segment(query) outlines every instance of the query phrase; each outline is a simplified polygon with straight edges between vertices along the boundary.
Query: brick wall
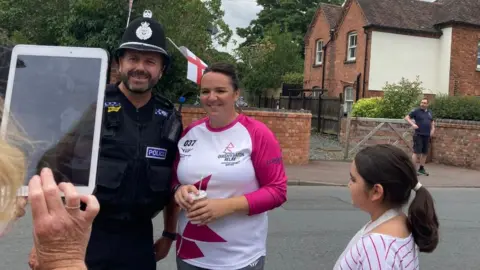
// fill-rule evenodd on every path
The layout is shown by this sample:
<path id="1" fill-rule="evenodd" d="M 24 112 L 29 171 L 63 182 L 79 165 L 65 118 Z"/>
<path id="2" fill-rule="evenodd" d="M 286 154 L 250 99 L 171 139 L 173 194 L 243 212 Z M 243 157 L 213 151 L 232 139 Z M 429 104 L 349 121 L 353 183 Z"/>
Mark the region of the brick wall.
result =
<path id="1" fill-rule="evenodd" d="M 434 138 L 432 139 L 433 157 L 434 162 L 461 167 L 480 170 L 480 122 L 453 120 L 446 120 L 438 119 L 436 125 L 436 132 Z"/>
<path id="2" fill-rule="evenodd" d="M 363 28 L 366 24 L 362 10 L 357 1 L 350 1 L 350 4 L 346 8 L 348 9 L 344 17 L 340 23 L 339 21 L 339 28 L 336 35 L 335 46 L 336 53 L 335 70 L 335 76 L 336 80 L 329 90 L 329 92 L 332 92 L 333 96 L 337 96 L 344 91 L 344 88 L 348 85 L 356 82 L 357 75 L 364 72 L 366 39 L 366 35 Z M 353 31 L 356 31 L 357 35 L 356 60 L 353 62 L 346 62 L 347 54 L 348 34 Z M 363 89 L 361 85 L 359 89 Z"/>
<path id="3" fill-rule="evenodd" d="M 266 124 L 272 131 L 278 139 L 282 149 L 284 163 L 287 164 L 298 165 L 307 164 L 309 160 L 310 136 L 311 119 L 312 115 L 304 112 L 283 110 L 277 111 L 273 110 L 269 111 L 265 110 L 258 110 L 251 108 L 243 110 L 245 114 L 258 120 Z M 183 106 L 182 111 L 183 123 L 185 127 L 194 121 L 206 117 L 203 108 L 188 106 Z"/>
<path id="4" fill-rule="evenodd" d="M 304 88 L 308 89 L 312 88 L 316 86 L 321 87 L 322 85 L 322 78 L 323 66 L 325 63 L 327 67 L 331 66 L 332 60 L 332 54 L 334 57 L 334 51 L 330 47 L 332 43 L 330 43 L 327 52 L 326 62 L 321 65 L 315 65 L 316 55 L 316 50 L 317 52 L 316 44 L 318 40 L 322 40 L 324 45 L 329 41 L 330 37 L 329 29 L 331 28 L 329 23 L 327 21 L 323 11 L 320 11 L 316 19 L 315 25 L 313 27 L 308 41 L 305 47 L 304 75 Z M 325 78 L 331 79 L 332 75 L 330 74 L 326 74 Z M 325 82 L 325 88 L 328 89 L 327 82 Z M 326 72 L 329 73 L 327 68 Z"/>
<path id="5" fill-rule="evenodd" d="M 450 95 L 458 94 L 463 95 L 471 95 L 480 96 L 480 71 L 476 71 L 477 61 L 478 43 L 480 40 L 480 28 L 474 28 L 454 26 L 452 30 L 452 46 L 451 57 L 450 80 Z"/>
<path id="6" fill-rule="evenodd" d="M 364 74 L 366 38 L 366 34 L 363 28 L 366 24 L 362 10 L 357 1 L 349 1 L 346 6 L 347 12 L 339 24 L 334 40 L 328 45 L 325 66 L 325 87 L 328 91 L 328 96 L 337 96 L 344 91 L 345 87 L 356 82 L 357 74 L 362 74 L 359 87 L 361 96 L 363 89 L 363 76 L 368 77 L 368 62 L 367 65 L 367 74 Z M 306 49 L 304 72 L 304 88 L 308 89 L 314 86 L 321 86 L 323 65 L 315 66 L 315 61 L 316 41 L 320 39 L 324 40 L 324 45 L 330 39 L 329 34 L 330 27 L 322 12 L 318 17 L 307 44 Z M 346 62 L 348 34 L 353 31 L 357 31 L 357 42 L 356 61 L 352 62 Z M 368 50 L 366 54 L 371 54 Z M 370 50 L 369 44 L 367 49 Z"/>
<path id="7" fill-rule="evenodd" d="M 436 122 L 436 131 L 432 140 L 430 156 L 432 162 L 471 169 L 480 170 L 480 122 L 438 119 Z M 377 121 L 360 121 L 352 119 L 351 124 L 349 149 L 351 149 L 372 130 L 381 122 Z M 400 138 L 389 126 L 385 125 L 368 141 L 367 145 L 383 143 L 393 143 Z M 412 154 L 412 136 L 413 132 L 409 124 L 391 123 L 405 138 L 409 143 L 408 145 L 400 140 L 397 146 L 405 150 L 408 154 Z M 340 142 L 345 146 L 347 118 L 343 118 L 341 124 Z"/>

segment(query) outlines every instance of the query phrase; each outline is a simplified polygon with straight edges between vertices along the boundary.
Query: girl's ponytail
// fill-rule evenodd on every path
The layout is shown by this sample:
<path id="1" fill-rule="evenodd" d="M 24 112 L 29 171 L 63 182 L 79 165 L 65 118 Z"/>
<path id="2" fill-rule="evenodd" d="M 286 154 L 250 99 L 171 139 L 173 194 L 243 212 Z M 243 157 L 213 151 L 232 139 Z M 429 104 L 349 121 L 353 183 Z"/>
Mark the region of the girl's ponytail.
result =
<path id="1" fill-rule="evenodd" d="M 439 241 L 439 223 L 434 205 L 434 201 L 429 191 L 425 187 L 419 186 L 417 184 L 415 197 L 412 202 L 408 211 L 408 226 L 413 235 L 416 244 L 421 252 L 429 253 L 435 250 Z"/>

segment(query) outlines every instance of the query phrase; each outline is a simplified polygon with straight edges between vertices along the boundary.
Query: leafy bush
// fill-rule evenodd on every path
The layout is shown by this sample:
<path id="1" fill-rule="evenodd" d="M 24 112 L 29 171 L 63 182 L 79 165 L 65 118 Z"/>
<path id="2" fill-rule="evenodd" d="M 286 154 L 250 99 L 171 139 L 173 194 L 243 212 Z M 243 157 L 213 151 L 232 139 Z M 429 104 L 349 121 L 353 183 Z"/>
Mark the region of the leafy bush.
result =
<path id="1" fill-rule="evenodd" d="M 289 84 L 303 84 L 303 81 L 304 77 L 303 73 L 291 72 L 284 74 L 282 77 L 283 82 Z"/>
<path id="2" fill-rule="evenodd" d="M 382 101 L 382 98 L 378 97 L 374 97 L 372 98 L 366 98 L 360 99 L 355 103 L 354 103 L 351 114 L 354 117 L 380 118 L 381 116 L 380 105 Z"/>
<path id="3" fill-rule="evenodd" d="M 384 96 L 380 104 L 380 114 L 382 118 L 392 118 L 397 119 L 404 118 L 407 113 L 413 108 L 418 105 L 423 97 L 423 87 L 421 86 L 422 82 L 420 82 L 418 76 L 415 81 L 410 81 L 402 77 L 402 78 L 398 84 L 390 84 L 387 82 L 383 89 L 384 93 Z"/>
<path id="4" fill-rule="evenodd" d="M 480 121 L 480 98 L 476 97 L 466 96 L 451 96 L 441 95 L 443 96 L 438 96 L 431 102 L 430 107 L 432 111 L 435 118 L 446 119 L 467 120 L 476 121 Z"/>

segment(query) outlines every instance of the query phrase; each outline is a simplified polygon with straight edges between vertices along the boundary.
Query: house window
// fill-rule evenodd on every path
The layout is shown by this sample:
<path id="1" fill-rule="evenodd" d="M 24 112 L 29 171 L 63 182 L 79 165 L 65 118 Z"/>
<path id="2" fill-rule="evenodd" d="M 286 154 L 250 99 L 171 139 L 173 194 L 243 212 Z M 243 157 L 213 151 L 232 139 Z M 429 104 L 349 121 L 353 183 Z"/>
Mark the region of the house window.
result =
<path id="1" fill-rule="evenodd" d="M 347 57 L 347 61 L 355 61 L 356 59 L 357 38 L 357 33 L 355 32 L 353 32 L 348 34 L 348 44 Z"/>
<path id="2" fill-rule="evenodd" d="M 315 64 L 317 65 L 321 65 L 323 61 L 323 42 L 322 40 L 318 40 L 316 44 L 316 49 Z"/>
<path id="3" fill-rule="evenodd" d="M 351 112 L 354 100 L 353 91 L 353 87 L 349 86 L 347 86 L 344 90 L 344 112 L 347 113 Z"/>
<path id="4" fill-rule="evenodd" d="M 480 71 L 480 40 L 478 43 L 477 58 L 477 70 Z"/>

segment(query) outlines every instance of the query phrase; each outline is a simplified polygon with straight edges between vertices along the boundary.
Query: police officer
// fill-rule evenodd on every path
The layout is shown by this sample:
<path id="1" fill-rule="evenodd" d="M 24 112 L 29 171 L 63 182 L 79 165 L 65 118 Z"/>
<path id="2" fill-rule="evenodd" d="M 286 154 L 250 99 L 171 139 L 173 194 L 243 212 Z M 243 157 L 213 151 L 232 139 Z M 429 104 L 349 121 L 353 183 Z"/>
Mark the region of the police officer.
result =
<path id="1" fill-rule="evenodd" d="M 97 172 L 97 183 L 95 194 L 100 203 L 100 211 L 93 224 L 91 236 L 86 255 L 86 263 L 89 270 L 138 270 L 156 270 L 156 262 L 166 256 L 176 236 L 177 211 L 171 195 L 172 166 L 177 153 L 177 143 L 183 128 L 180 114 L 170 101 L 152 92 L 152 88 L 156 85 L 169 65 L 170 57 L 166 49 L 166 39 L 162 26 L 153 19 L 151 11 L 145 11 L 144 16 L 131 22 L 123 35 L 122 42 L 114 54 L 119 64 L 120 82 L 106 87 L 104 115 Z M 55 153 L 61 157 L 50 163 L 57 171 L 56 177 L 65 178 L 88 178 L 88 169 L 74 171 L 75 157 L 70 158 L 66 155 L 61 154 L 63 150 L 57 149 Z M 164 230 L 161 238 L 154 243 L 152 219 L 164 209 Z M 80 135 L 72 135 L 74 141 L 77 146 Z M 76 131 L 79 134 L 86 131 Z"/>

